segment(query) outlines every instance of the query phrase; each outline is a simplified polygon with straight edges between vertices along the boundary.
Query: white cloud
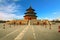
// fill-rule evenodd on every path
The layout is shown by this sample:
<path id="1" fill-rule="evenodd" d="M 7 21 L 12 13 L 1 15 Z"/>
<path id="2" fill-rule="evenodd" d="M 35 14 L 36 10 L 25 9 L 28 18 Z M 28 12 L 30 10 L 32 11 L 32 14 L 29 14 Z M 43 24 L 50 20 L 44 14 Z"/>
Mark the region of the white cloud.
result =
<path id="1" fill-rule="evenodd" d="M 22 19 L 23 18 L 23 15 L 19 15 L 17 13 L 19 8 L 21 7 L 20 5 L 16 5 L 15 3 L 13 3 L 9 5 L 4 6 L 4 5 L 0 6 L 0 20 L 13 20 L 13 19 Z M 21 13 L 20 11 L 19 13 Z M 15 14 L 14 14 L 15 13 Z M 17 14 L 17 15 L 16 14 Z"/>
<path id="2" fill-rule="evenodd" d="M 0 4 L 7 4 L 8 2 L 8 0 L 0 0 Z"/>
<path id="3" fill-rule="evenodd" d="M 36 19 L 40 20 L 38 19 L 43 20 L 50 20 L 50 21 L 54 19 L 46 17 L 44 18 L 40 18 L 40 17 Z"/>
<path id="4" fill-rule="evenodd" d="M 21 1 L 19 0 L 0 0 L 1 4 L 2 2 L 11 1 Z"/>
<path id="5" fill-rule="evenodd" d="M 4 0 L 0 0 L 0 3 L 4 2 Z"/>
<path id="6" fill-rule="evenodd" d="M 5 6 L 0 6 L 0 11 L 5 12 L 9 12 L 9 13 L 17 11 L 15 10 L 17 6 L 13 3 L 14 4 L 12 4 Z"/>
<path id="7" fill-rule="evenodd" d="M 23 15 L 19 15 L 8 13 L 6 13 L 0 12 L 0 20 L 9 20 L 18 19 L 22 19 L 23 17 Z"/>

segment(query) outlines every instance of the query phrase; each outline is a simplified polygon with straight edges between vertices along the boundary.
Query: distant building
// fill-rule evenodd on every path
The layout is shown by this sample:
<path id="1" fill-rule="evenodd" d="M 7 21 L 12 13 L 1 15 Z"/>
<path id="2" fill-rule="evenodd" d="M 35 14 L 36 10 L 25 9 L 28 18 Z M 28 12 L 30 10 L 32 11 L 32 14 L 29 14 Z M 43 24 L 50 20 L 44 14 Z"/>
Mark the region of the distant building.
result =
<path id="1" fill-rule="evenodd" d="M 37 18 L 36 13 L 34 11 L 36 10 L 32 9 L 31 5 L 26 11 L 28 12 L 25 13 L 24 20 L 31 20 L 35 19 L 36 21 Z"/>

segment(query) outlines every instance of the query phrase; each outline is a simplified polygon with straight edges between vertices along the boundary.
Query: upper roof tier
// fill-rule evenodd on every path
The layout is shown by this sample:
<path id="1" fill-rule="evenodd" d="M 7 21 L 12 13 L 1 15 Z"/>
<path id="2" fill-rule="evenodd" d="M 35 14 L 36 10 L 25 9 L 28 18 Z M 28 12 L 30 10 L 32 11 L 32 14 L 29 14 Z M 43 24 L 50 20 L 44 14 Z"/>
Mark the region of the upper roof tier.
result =
<path id="1" fill-rule="evenodd" d="M 35 11 L 31 6 L 25 11 L 31 11 L 29 10 Z"/>

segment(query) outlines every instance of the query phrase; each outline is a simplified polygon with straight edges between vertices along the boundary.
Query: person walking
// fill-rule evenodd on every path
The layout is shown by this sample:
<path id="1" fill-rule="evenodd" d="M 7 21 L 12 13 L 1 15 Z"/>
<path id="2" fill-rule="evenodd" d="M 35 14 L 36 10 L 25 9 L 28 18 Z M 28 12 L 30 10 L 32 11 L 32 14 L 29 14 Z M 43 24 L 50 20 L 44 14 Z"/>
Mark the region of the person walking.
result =
<path id="1" fill-rule="evenodd" d="M 58 32 L 60 32 L 60 24 L 58 27 Z"/>

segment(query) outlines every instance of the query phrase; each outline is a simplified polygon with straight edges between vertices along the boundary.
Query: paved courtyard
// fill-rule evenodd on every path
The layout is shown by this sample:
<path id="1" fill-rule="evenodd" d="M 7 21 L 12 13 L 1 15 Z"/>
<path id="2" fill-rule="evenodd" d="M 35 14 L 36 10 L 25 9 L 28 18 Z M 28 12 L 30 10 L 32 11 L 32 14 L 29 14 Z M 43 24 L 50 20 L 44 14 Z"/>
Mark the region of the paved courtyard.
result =
<path id="1" fill-rule="evenodd" d="M 10 25 L 6 25 L 4 29 L 4 27 L 3 24 L 0 24 L 0 40 L 60 40 L 60 32 L 59 34 L 58 29 L 59 23 L 55 24 L 51 26 L 51 30 L 49 25 L 48 24 L 45 28 L 43 25 L 14 25 L 16 26 L 12 25 L 11 24 L 11 28 Z"/>

